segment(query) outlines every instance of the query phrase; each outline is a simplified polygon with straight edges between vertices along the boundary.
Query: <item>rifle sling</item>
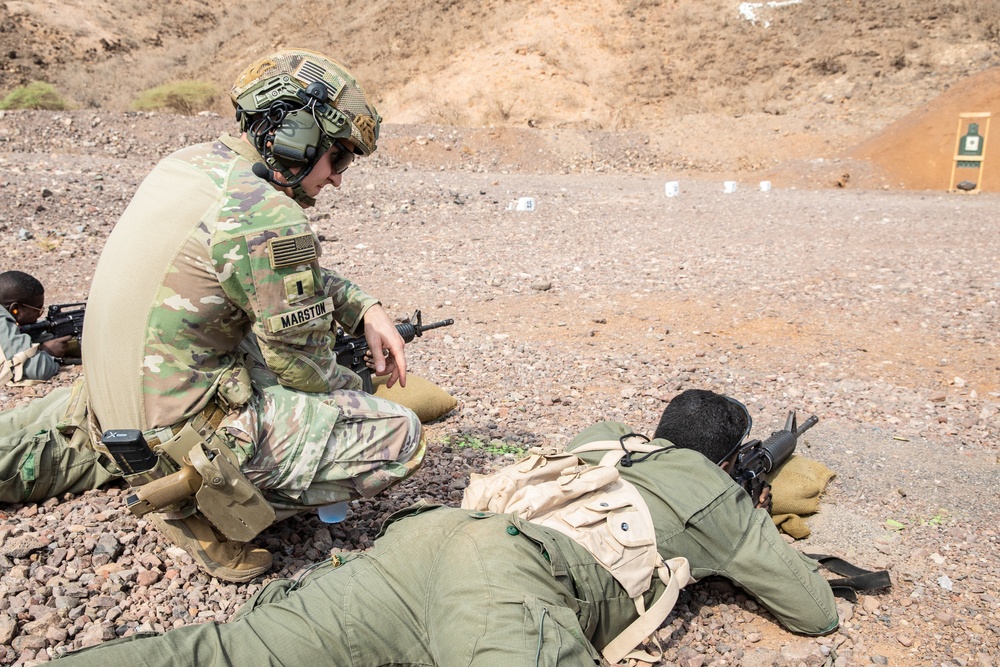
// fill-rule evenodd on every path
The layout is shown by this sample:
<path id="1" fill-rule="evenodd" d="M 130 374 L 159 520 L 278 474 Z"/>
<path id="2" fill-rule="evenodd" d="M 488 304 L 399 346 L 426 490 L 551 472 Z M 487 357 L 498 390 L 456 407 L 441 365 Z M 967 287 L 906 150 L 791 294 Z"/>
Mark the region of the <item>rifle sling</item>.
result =
<path id="1" fill-rule="evenodd" d="M 858 601 L 856 591 L 868 591 L 891 587 L 892 583 L 888 571 L 884 570 L 873 571 L 864 569 L 854 565 L 840 558 L 824 554 L 805 554 L 830 571 L 844 576 L 840 578 L 827 580 L 835 596 L 854 602 Z"/>

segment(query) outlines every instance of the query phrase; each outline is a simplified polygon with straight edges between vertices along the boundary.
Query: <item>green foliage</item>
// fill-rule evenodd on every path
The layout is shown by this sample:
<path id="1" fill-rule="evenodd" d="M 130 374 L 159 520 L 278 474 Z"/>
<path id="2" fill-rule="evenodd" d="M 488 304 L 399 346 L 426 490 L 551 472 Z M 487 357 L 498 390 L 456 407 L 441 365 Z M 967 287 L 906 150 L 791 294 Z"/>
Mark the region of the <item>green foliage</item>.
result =
<path id="1" fill-rule="evenodd" d="M 185 80 L 162 85 L 142 92 L 132 103 L 133 109 L 140 111 L 169 111 L 185 115 L 192 115 L 211 107 L 213 100 L 218 96 L 219 92 L 214 85 L 205 82 L 193 80 Z"/>
<path id="2" fill-rule="evenodd" d="M 457 448 L 470 448 L 484 451 L 497 456 L 511 455 L 516 458 L 520 458 L 524 456 L 526 449 L 518 446 L 506 443 L 500 440 L 494 440 L 487 443 L 480 439 L 474 436 L 460 436 L 453 438 L 446 438 L 445 443 Z"/>
<path id="3" fill-rule="evenodd" d="M 25 86 L 18 86 L 0 102 L 0 110 L 24 109 L 43 110 L 65 110 L 69 108 L 68 104 L 57 92 L 53 86 L 47 83 L 35 81 Z"/>
<path id="4" fill-rule="evenodd" d="M 937 526 L 944 525 L 948 517 L 948 511 L 942 507 L 936 515 L 926 520 L 921 521 L 921 525 L 926 526 Z"/>

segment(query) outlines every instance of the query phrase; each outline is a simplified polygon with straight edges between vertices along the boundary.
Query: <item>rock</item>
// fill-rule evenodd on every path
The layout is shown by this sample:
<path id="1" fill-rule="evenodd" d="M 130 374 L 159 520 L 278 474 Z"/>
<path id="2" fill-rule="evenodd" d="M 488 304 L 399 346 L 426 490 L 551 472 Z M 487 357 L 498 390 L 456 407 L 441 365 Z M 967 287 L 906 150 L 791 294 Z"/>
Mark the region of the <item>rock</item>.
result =
<path id="1" fill-rule="evenodd" d="M 772 667 L 775 665 L 782 664 L 782 654 L 776 650 L 759 648 L 748 652 L 744 655 L 740 663 L 741 667 Z"/>
<path id="2" fill-rule="evenodd" d="M 93 646 L 114 638 L 115 636 L 114 629 L 110 624 L 100 623 L 94 623 L 87 627 L 79 638 L 82 647 Z"/>
<path id="3" fill-rule="evenodd" d="M 819 649 L 818 645 L 809 641 L 793 641 L 781 647 L 780 652 L 781 657 L 786 663 L 794 665 L 805 664 L 808 666 L 820 665 L 825 662 L 825 658 Z"/>
<path id="4" fill-rule="evenodd" d="M 0 547 L 0 554 L 9 558 L 23 558 L 34 552 L 44 548 L 47 544 L 37 533 L 26 533 L 15 537 L 6 539 Z"/>
<path id="5" fill-rule="evenodd" d="M 872 596 L 865 596 L 862 603 L 862 607 L 865 611 L 869 613 L 873 613 L 879 610 L 880 606 L 880 602 L 876 597 Z"/>
<path id="6" fill-rule="evenodd" d="M 10 643 L 16 633 L 18 628 L 16 620 L 6 613 L 0 613 L 0 645 L 5 645 Z"/>
<path id="7" fill-rule="evenodd" d="M 705 663 L 705 657 L 701 655 L 696 655 L 682 659 L 678 663 L 679 667 L 702 667 Z"/>
<path id="8" fill-rule="evenodd" d="M 154 570 L 143 570 L 139 572 L 136 578 L 136 582 L 138 586 L 150 586 L 156 583 L 160 580 L 162 573 L 158 570 Z"/>
<path id="9" fill-rule="evenodd" d="M 122 551 L 122 546 L 116 537 L 108 533 L 103 533 L 100 538 L 93 552 L 94 556 L 106 554 L 112 560 L 118 559 Z"/>
<path id="10" fill-rule="evenodd" d="M 47 643 L 45 638 L 41 636 L 31 635 L 21 635 L 14 638 L 10 645 L 17 651 L 22 652 L 29 650 L 36 650 L 43 649 Z"/>
<path id="11" fill-rule="evenodd" d="M 55 609 L 49 608 L 48 613 L 43 613 L 36 615 L 37 620 L 28 623 L 23 626 L 23 631 L 25 634 L 40 635 L 44 635 L 51 626 L 59 624 L 61 619 Z"/>

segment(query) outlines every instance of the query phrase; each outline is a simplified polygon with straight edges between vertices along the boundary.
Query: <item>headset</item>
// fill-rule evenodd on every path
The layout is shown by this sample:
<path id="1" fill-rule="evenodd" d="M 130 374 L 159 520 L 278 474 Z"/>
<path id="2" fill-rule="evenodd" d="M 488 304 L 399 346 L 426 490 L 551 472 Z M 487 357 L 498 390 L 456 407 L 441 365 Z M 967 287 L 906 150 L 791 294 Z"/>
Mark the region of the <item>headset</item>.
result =
<path id="1" fill-rule="evenodd" d="M 286 75 L 273 78 L 270 84 L 253 92 L 253 100 L 260 108 L 245 109 L 237 105 L 236 118 L 264 161 L 253 164 L 253 172 L 256 176 L 284 187 L 291 187 L 297 198 L 311 202 L 311 198 L 302 191 L 300 183 L 313 169 L 321 157 L 334 145 L 339 145 L 341 151 L 334 159 L 334 171 L 339 174 L 349 166 L 354 156 L 353 152 L 336 139 L 350 137 L 350 124 L 345 114 L 328 103 L 330 92 L 326 83 L 316 80 L 303 89 Z M 275 171 L 282 175 L 284 182 L 275 180 Z M 296 173 L 291 172 L 292 167 L 298 169 Z"/>

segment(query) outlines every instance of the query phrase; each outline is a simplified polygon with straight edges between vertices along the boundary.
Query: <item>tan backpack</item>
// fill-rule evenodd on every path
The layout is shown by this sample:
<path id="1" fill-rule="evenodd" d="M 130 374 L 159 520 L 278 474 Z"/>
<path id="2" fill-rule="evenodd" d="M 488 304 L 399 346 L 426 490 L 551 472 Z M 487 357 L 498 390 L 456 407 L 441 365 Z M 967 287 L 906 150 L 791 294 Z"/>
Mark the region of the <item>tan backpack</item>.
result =
<path id="1" fill-rule="evenodd" d="M 522 519 L 563 533 L 585 548 L 623 587 L 636 605 L 640 617 L 608 644 L 601 653 L 612 665 L 628 657 L 653 662 L 663 657 L 632 650 L 657 630 L 675 605 L 680 589 L 692 581 L 688 561 L 681 556 L 664 561 L 657 550 L 654 524 L 648 507 L 635 486 L 620 477 L 616 465 L 625 453 L 619 440 L 590 442 L 575 451 L 607 451 L 598 466 L 590 466 L 573 453 L 547 448 L 531 448 L 527 457 L 490 475 L 473 474 L 463 497 L 462 508 L 499 513 L 516 513 Z M 642 595 L 651 587 L 653 576 L 658 576 L 667 590 L 646 610 Z M 636 438 L 627 444 L 631 451 L 653 451 L 646 442 Z"/>

